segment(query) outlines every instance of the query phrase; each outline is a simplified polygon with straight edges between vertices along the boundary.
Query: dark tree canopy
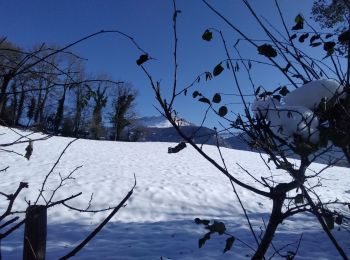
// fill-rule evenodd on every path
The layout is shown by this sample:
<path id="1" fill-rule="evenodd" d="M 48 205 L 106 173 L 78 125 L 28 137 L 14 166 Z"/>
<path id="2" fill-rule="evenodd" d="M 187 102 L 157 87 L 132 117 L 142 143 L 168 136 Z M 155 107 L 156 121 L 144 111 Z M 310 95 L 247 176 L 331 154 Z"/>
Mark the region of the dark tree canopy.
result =
<path id="1" fill-rule="evenodd" d="M 327 28 L 336 28 L 337 31 L 344 31 L 348 27 L 349 23 L 349 18 L 350 0 L 318 0 L 313 3 L 312 10 L 312 15 L 314 20 L 319 23 L 322 29 Z"/>
<path id="2" fill-rule="evenodd" d="M 113 124 L 114 132 L 114 140 L 122 140 L 122 134 L 124 129 L 131 124 L 131 119 L 134 115 L 133 107 L 135 99 L 137 95 L 137 91 L 133 88 L 131 84 L 122 84 L 116 89 L 115 98 L 113 105 L 113 111 L 111 119 L 111 123 Z"/>

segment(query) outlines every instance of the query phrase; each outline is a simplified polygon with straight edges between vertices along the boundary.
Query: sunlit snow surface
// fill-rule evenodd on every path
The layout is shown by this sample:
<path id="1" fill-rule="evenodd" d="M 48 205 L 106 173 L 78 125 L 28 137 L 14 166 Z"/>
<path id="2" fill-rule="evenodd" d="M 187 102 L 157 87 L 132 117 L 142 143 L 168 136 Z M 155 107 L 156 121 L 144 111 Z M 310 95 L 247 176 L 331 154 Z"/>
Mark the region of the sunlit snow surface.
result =
<path id="1" fill-rule="evenodd" d="M 118 259 L 122 260 L 135 259 L 170 259 L 174 260 L 191 259 L 246 259 L 254 253 L 247 246 L 236 240 L 231 251 L 223 253 L 226 237 L 215 235 L 199 250 L 197 241 L 207 232 L 202 226 L 196 225 L 193 220 L 197 217 L 205 219 L 222 221 L 226 224 L 228 232 L 254 247 L 255 243 L 231 186 L 227 179 L 196 152 L 193 148 L 189 147 L 177 154 L 167 154 L 167 147 L 175 144 L 163 143 L 131 143 L 83 140 L 76 140 L 66 152 L 50 178 L 44 196 L 49 196 L 58 183 L 58 173 L 65 176 L 78 166 L 84 166 L 74 174 L 76 179 L 69 182 L 54 196 L 54 201 L 81 191 L 83 195 L 70 204 L 85 209 L 93 192 L 92 208 L 102 208 L 117 205 L 133 185 L 135 173 L 137 180 L 137 186 L 132 197 L 105 228 L 74 259 Z M 38 191 L 44 178 L 64 148 L 71 139 L 59 137 L 54 137 L 46 141 L 34 142 L 34 152 L 29 161 L 12 153 L 1 152 L 0 168 L 11 166 L 6 172 L 1 172 L 1 192 L 13 193 L 20 181 L 29 182 L 29 189 L 23 190 L 14 206 L 14 210 L 25 210 L 26 204 L 24 199 L 34 201 L 38 195 Z M 47 259 L 56 259 L 64 255 L 85 237 L 109 213 L 83 214 L 59 206 L 48 210 L 48 226 Z M 302 214 L 284 222 L 279 228 L 274 241 L 275 249 L 293 243 L 281 251 L 295 250 L 297 242 L 303 233 L 303 237 L 296 259 L 341 259 L 312 215 Z M 235 163 L 238 163 L 256 177 L 273 175 L 280 180 L 291 180 L 281 171 L 273 170 L 269 171 L 256 153 L 226 149 L 221 149 L 228 167 L 234 176 L 247 183 L 260 187 Z M 323 186 L 317 189 L 322 198 L 327 201 L 334 198 L 350 201 L 350 180 L 349 169 L 334 167 L 321 174 Z M 258 237 L 267 220 L 271 205 L 270 201 L 241 188 L 237 187 L 238 192 L 247 210 Z M 22 259 L 23 228 L 1 242 L 3 259 Z M 350 256 L 350 233 L 342 229 L 338 232 L 337 227 L 333 232 Z M 18 139 L 18 134 L 0 126 L 0 143 L 6 143 Z M 215 146 L 204 146 L 204 150 L 216 159 L 220 158 Z M 24 154 L 26 144 L 9 147 L 12 150 Z M 322 169 L 322 165 L 314 164 L 312 168 L 316 170 Z M 3 210 L 6 205 L 6 200 L 1 200 L 0 206 Z M 273 250 L 269 250 L 269 256 L 273 255 Z M 31 138 L 40 136 L 34 133 Z"/>
<path id="2" fill-rule="evenodd" d="M 309 82 L 298 88 L 292 91 L 285 96 L 284 100 L 287 105 L 299 106 L 303 106 L 309 109 L 314 110 L 318 106 L 322 99 L 330 100 L 336 93 L 340 94 L 343 90 L 343 86 L 336 82 L 332 80 L 322 79 L 324 80 L 317 80 Z"/>

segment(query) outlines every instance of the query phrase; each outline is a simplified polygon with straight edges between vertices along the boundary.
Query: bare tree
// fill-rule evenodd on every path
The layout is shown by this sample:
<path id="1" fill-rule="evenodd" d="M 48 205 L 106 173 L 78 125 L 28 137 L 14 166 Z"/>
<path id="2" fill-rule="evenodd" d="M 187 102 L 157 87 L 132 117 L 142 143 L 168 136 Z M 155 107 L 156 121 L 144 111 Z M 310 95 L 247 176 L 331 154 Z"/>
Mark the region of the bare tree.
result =
<path id="1" fill-rule="evenodd" d="M 113 125 L 114 136 L 114 140 L 117 141 L 122 140 L 122 135 L 125 128 L 131 124 L 130 120 L 134 117 L 133 105 L 137 94 L 136 90 L 134 90 L 130 84 L 120 84 L 116 90 L 115 98 L 113 102 L 113 111 L 111 117 L 111 121 Z"/>
<path id="2" fill-rule="evenodd" d="M 106 86 L 103 87 L 101 83 L 99 83 L 97 88 L 94 92 L 90 87 L 90 95 L 95 103 L 94 104 L 90 126 L 90 132 L 93 139 L 99 139 L 102 131 L 102 109 L 106 106 L 108 98 L 106 94 L 108 87 Z"/>
<path id="3" fill-rule="evenodd" d="M 45 105 L 45 96 L 48 90 L 57 87 L 63 87 L 63 95 L 61 99 L 63 103 L 68 87 L 79 86 L 83 84 L 107 82 L 114 84 L 121 83 L 109 80 L 93 79 L 74 79 L 70 71 L 66 71 L 56 64 L 53 59 L 56 55 L 65 54 L 74 55 L 67 51 L 70 47 L 101 34 L 112 33 L 120 35 L 127 38 L 135 45 L 137 49 L 142 50 L 130 36 L 118 31 L 101 31 L 87 36 L 59 49 L 45 48 L 44 44 L 34 51 L 29 52 L 23 51 L 9 43 L 4 39 L 0 39 L 0 115 L 5 114 L 6 105 L 12 95 L 12 105 L 18 112 L 15 119 L 18 123 L 24 110 L 25 100 L 29 100 L 30 109 L 27 109 L 28 118 L 34 119 L 37 114 L 38 121 Z M 63 196 L 63 199 L 56 200 L 57 195 L 65 184 L 74 178 L 74 174 L 83 166 L 78 166 L 65 174 L 60 174 L 54 190 L 47 189 L 48 182 L 56 175 L 55 169 L 60 162 L 66 151 L 77 139 L 73 139 L 66 146 L 42 181 L 38 196 L 34 202 L 27 202 L 28 206 L 42 204 L 43 208 L 48 209 L 57 205 L 62 205 L 68 209 L 80 212 L 95 212 L 110 211 L 107 217 L 75 248 L 67 255 L 61 258 L 66 259 L 77 254 L 83 248 L 87 245 L 122 207 L 131 196 L 136 185 L 136 176 L 134 185 L 119 204 L 113 207 L 108 207 L 104 209 L 90 210 L 91 199 L 86 209 L 75 208 L 67 203 L 80 196 L 81 191 L 72 191 L 71 195 Z M 19 157 L 29 161 L 35 152 L 34 143 L 44 141 L 52 136 L 44 136 L 37 138 L 31 138 L 33 132 L 25 133 L 10 127 L 1 115 L 0 124 L 4 126 L 5 132 L 0 134 L 0 152 Z M 0 192 L 0 197 L 7 201 L 7 206 L 0 215 L 0 242 L 14 232 L 26 222 L 25 211 L 18 211 L 15 206 L 15 201 L 19 199 L 19 194 L 30 188 L 30 183 L 20 182 L 17 187 L 13 187 L 13 193 Z M 95 105 L 99 105 L 95 114 L 100 112 L 106 101 L 105 90 L 98 88 Z M 7 165 L 6 161 L 0 161 L 0 172 L 4 174 L 12 169 L 12 164 Z M 19 137 L 13 141 L 7 141 L 7 132 L 13 132 Z M 21 144 L 27 144 L 26 150 L 22 152 L 14 148 Z M 55 114 L 60 117 L 65 114 L 61 106 L 60 111 Z M 32 84 L 31 80 L 41 82 L 41 85 Z M 64 78 L 68 80 L 61 82 L 58 78 Z M 39 96 L 35 95 L 36 90 L 41 93 Z M 31 97 L 27 97 L 26 93 L 30 93 Z"/>
<path id="4" fill-rule="evenodd" d="M 348 111 L 349 98 L 347 94 L 349 69 L 344 73 L 340 66 L 339 57 L 335 55 L 336 43 L 328 40 L 329 36 L 321 37 L 319 33 L 313 29 L 312 38 L 308 32 L 300 32 L 307 22 L 301 15 L 296 16 L 292 32 L 287 27 L 277 0 L 275 3 L 276 10 L 285 29 L 285 35 L 278 31 L 275 36 L 276 29 L 269 21 L 258 16 L 247 0 L 242 1 L 267 37 L 262 44 L 260 40 L 251 39 L 205 0 L 201 1 L 229 26 L 239 37 L 232 51 L 227 43 L 222 31 L 214 28 L 208 29 L 202 35 L 203 40 L 210 42 L 215 34 L 224 48 L 224 59 L 220 60 L 211 72 L 207 71 L 195 77 L 193 82 L 184 88 L 179 88 L 177 84 L 178 65 L 177 50 L 178 39 L 176 21 L 180 11 L 173 0 L 174 11 L 173 15 L 174 51 L 173 63 L 174 71 L 172 94 L 168 97 L 163 95 L 160 82 L 155 80 L 145 66 L 148 56 L 141 55 L 137 63 L 145 73 L 156 96 L 161 112 L 169 121 L 184 140 L 228 178 L 245 215 L 256 245 L 252 259 L 264 259 L 273 240 L 274 235 L 280 224 L 286 219 L 296 214 L 311 211 L 343 259 L 348 259 L 345 251 L 330 231 L 334 226 L 335 219 L 341 219 L 341 214 L 331 207 L 346 206 L 347 202 L 332 201 L 328 202 L 322 201 L 314 186 L 309 186 L 309 180 L 317 177 L 340 159 L 332 153 L 334 146 L 340 146 L 348 157 L 348 139 L 344 135 L 349 132 L 348 124 L 349 120 Z M 271 164 L 284 172 L 286 176 L 292 177 L 291 181 L 281 182 L 272 177 L 257 176 L 242 168 L 252 179 L 255 184 L 243 182 L 230 171 L 225 162 L 229 158 L 224 158 L 218 145 L 218 150 L 221 156 L 221 161 L 215 160 L 193 141 L 193 136 L 187 135 L 177 121 L 178 112 L 174 106 L 175 100 L 193 90 L 192 97 L 208 106 L 202 122 L 210 111 L 222 119 L 223 131 L 239 130 L 244 132 L 248 143 L 255 151 L 267 155 L 268 160 L 262 155 L 263 163 L 269 168 Z M 281 107 L 280 99 L 288 99 L 288 88 L 282 86 L 272 90 L 257 88 L 252 79 L 252 67 L 254 63 L 267 65 L 280 71 L 290 85 L 296 88 L 302 84 L 315 81 L 322 86 L 321 77 L 337 79 L 336 90 L 325 95 L 323 100 L 319 100 L 313 111 L 298 107 Z M 205 81 L 213 80 L 225 71 L 225 63 L 228 71 L 232 76 L 232 82 L 243 107 L 243 114 L 231 115 L 229 104 L 222 104 L 221 93 L 214 93 L 212 97 L 205 96 L 195 87 L 201 79 Z M 272 207 L 267 225 L 261 238 L 257 237 L 256 232 L 251 224 L 249 216 L 236 190 L 236 185 L 256 194 L 258 200 L 272 200 Z M 331 63 L 311 57 L 294 43 L 295 37 L 301 42 L 310 37 L 311 47 L 323 46 L 326 57 Z M 212 233 L 225 234 L 225 224 L 216 222 L 211 226 L 207 220 L 196 219 L 196 223 L 205 225 L 209 232 L 199 240 L 200 248 L 209 238 Z M 255 100 L 249 100 L 243 90 L 237 75 L 243 71 L 248 77 L 252 86 L 252 92 L 249 96 L 255 96 Z M 243 58 L 238 46 L 240 42 L 248 43 L 260 56 L 256 58 Z M 331 158 L 323 170 L 310 173 L 310 165 L 327 153 Z M 288 259 L 293 258 L 298 250 L 285 254 L 275 250 L 273 255 L 278 254 Z M 234 238 L 230 235 L 224 251 L 231 249 Z M 287 123 L 296 125 L 295 130 L 288 132 Z M 331 132 L 334 134 L 326 136 L 326 142 L 321 142 L 319 137 Z M 290 156 L 296 157 L 300 160 L 298 164 L 292 163 Z M 345 142 L 335 142 L 336 138 Z M 345 83 L 346 88 L 340 87 Z M 297 195 L 289 196 L 292 192 Z M 319 109 L 325 104 L 322 111 Z M 234 52 L 236 57 L 231 57 Z M 350 40 L 347 35 L 346 40 Z"/>

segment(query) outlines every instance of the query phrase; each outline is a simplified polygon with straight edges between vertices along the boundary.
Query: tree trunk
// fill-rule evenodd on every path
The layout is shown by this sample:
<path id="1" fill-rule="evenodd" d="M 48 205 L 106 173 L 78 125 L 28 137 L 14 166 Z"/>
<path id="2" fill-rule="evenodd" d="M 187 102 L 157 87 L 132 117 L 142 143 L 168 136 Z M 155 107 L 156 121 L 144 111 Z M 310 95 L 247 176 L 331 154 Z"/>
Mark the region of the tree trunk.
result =
<path id="1" fill-rule="evenodd" d="M 66 85 L 63 90 L 63 93 L 61 99 L 59 99 L 58 104 L 56 111 L 56 114 L 54 120 L 54 133 L 57 134 L 58 134 L 61 123 L 63 119 L 64 113 L 64 108 L 66 96 L 66 90 L 67 92 Z"/>
<path id="2" fill-rule="evenodd" d="M 285 194 L 284 196 L 278 197 L 273 199 L 273 206 L 271 215 L 266 229 L 262 240 L 252 259 L 254 260 L 258 260 L 263 259 L 273 239 L 275 233 L 279 224 L 281 223 L 282 219 L 282 208 L 285 197 Z"/>
<path id="3" fill-rule="evenodd" d="M 11 108 L 11 112 L 12 114 L 10 119 L 11 123 L 10 124 L 11 126 L 15 126 L 16 124 L 17 111 L 18 103 L 18 99 L 17 86 L 15 82 L 12 86 L 13 95 L 12 99 Z"/>
<path id="4" fill-rule="evenodd" d="M 42 101 L 42 97 L 41 82 L 38 84 L 40 84 L 40 88 L 37 95 L 37 105 L 34 116 L 34 121 L 36 125 L 38 122 L 39 117 L 39 113 Z"/>
<path id="5" fill-rule="evenodd" d="M 0 102 L 1 103 L 0 106 L 2 109 L 0 113 L 0 119 L 2 119 L 5 123 L 6 124 L 8 123 L 6 119 L 7 117 L 7 105 L 8 99 L 7 94 L 3 97 L 5 98 L 1 101 Z"/>
<path id="6" fill-rule="evenodd" d="M 45 88 L 46 88 L 45 91 L 44 95 L 39 107 L 39 116 L 38 120 L 40 121 L 37 121 L 41 124 L 43 124 L 44 120 L 46 120 L 46 118 L 44 118 L 44 111 L 47 99 L 48 99 L 49 91 L 49 85 L 47 84 Z"/>
<path id="7" fill-rule="evenodd" d="M 23 259 L 26 260 L 45 260 L 46 248 L 47 224 L 47 214 L 46 207 L 41 205 L 32 205 L 27 208 L 26 215 L 25 231 L 24 236 Z"/>
<path id="8" fill-rule="evenodd" d="M 350 164 L 350 147 L 348 144 L 347 146 L 343 146 L 342 149 L 343 152 L 349 164 Z"/>
<path id="9" fill-rule="evenodd" d="M 80 125 L 81 119 L 81 110 L 82 110 L 80 106 L 78 106 L 80 105 L 76 106 L 76 108 L 74 120 L 74 137 L 78 138 L 79 136 Z"/>
<path id="10" fill-rule="evenodd" d="M 74 135 L 77 139 L 79 137 L 79 133 L 81 125 L 81 118 L 83 107 L 83 99 L 80 87 L 82 86 L 78 86 L 77 85 L 75 94 L 76 94 L 75 110 L 74 123 Z"/>
<path id="11" fill-rule="evenodd" d="M 11 79 L 11 75 L 10 77 L 8 74 L 3 77 L 3 80 L 0 91 L 0 115 L 4 114 L 3 113 L 3 111 L 7 97 L 6 91 L 9 83 Z"/>
<path id="12" fill-rule="evenodd" d="M 93 139 L 99 139 L 101 130 L 102 116 L 102 107 L 98 106 L 96 106 L 93 112 L 91 128 L 91 132 Z"/>
<path id="13" fill-rule="evenodd" d="M 16 118 L 15 125 L 17 125 L 18 127 L 23 111 L 24 107 L 25 95 L 24 89 L 24 85 L 25 84 L 21 85 L 21 91 L 19 100 L 16 114 Z"/>

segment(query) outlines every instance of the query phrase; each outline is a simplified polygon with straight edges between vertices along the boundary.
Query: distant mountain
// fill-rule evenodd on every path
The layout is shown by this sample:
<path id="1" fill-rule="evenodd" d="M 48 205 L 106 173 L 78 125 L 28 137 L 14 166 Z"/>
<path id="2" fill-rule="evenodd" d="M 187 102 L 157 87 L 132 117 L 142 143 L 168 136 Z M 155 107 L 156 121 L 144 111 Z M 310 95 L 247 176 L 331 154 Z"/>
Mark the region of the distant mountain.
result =
<path id="1" fill-rule="evenodd" d="M 184 140 L 183 139 L 165 118 L 161 116 L 154 116 L 150 117 L 144 117 L 137 119 L 135 125 L 142 131 L 138 138 L 138 141 L 149 142 L 173 142 L 178 143 Z M 193 136 L 194 142 L 198 144 L 217 145 L 216 134 L 214 130 L 206 127 L 199 127 L 192 123 L 181 118 L 181 127 L 184 134 L 188 136 Z M 249 139 L 250 139 L 246 133 L 238 132 L 236 133 L 227 133 L 218 136 L 218 141 L 220 146 L 237 150 L 249 151 L 258 152 L 250 148 Z M 331 158 L 342 158 L 334 163 L 338 166 L 349 167 L 349 164 L 346 159 L 341 157 L 342 153 L 339 149 L 333 148 L 330 152 L 325 155 L 319 156 L 316 160 L 316 162 L 326 164 L 329 162 L 329 155 Z M 291 153 L 290 153 L 287 157 L 299 158 Z"/>
<path id="2" fill-rule="evenodd" d="M 142 134 L 139 138 L 138 141 L 163 142 L 179 142 L 184 141 L 164 116 L 151 116 L 149 117 L 143 117 L 136 119 L 133 123 L 137 128 L 142 128 Z M 200 127 L 184 119 L 179 119 L 179 120 L 183 133 L 189 136 L 193 136 L 194 142 L 198 144 L 217 145 L 216 134 L 214 130 L 203 126 Z M 247 142 L 247 136 L 243 133 L 227 133 L 223 134 L 218 134 L 218 141 L 220 146 L 240 150 L 251 151 L 251 149 Z"/>
<path id="3" fill-rule="evenodd" d="M 154 116 L 150 117 L 144 117 L 136 119 L 133 123 L 137 128 L 141 129 L 141 133 L 138 138 L 138 141 L 153 142 L 179 142 L 183 141 L 183 139 L 172 126 L 167 119 L 162 116 Z M 216 145 L 217 143 L 215 131 L 209 128 L 205 127 L 200 127 L 184 119 L 179 119 L 178 121 L 181 127 L 184 134 L 188 136 L 191 136 L 195 143 L 199 144 Z M 223 138 L 219 135 L 219 142 L 220 146 L 231 148 L 231 145 Z"/>
<path id="4" fill-rule="evenodd" d="M 172 126 L 168 120 L 164 117 L 160 115 L 161 116 L 155 116 L 143 117 L 135 119 L 133 123 L 138 126 L 141 126 L 151 128 L 167 128 L 172 127 Z M 181 126 L 195 126 L 195 124 L 189 122 L 183 119 L 178 119 L 177 121 L 179 122 Z"/>
<path id="5" fill-rule="evenodd" d="M 227 134 L 224 135 L 225 139 L 224 138 L 225 142 L 229 145 L 226 147 L 239 150 L 249 151 L 253 151 L 252 150 L 248 143 L 249 142 L 249 138 L 247 135 L 247 134 L 240 132 L 237 133 Z"/>
<path id="6" fill-rule="evenodd" d="M 163 128 L 159 128 L 153 127 L 155 128 L 148 128 L 144 129 L 144 132 L 141 141 L 162 142 L 180 142 L 184 140 L 177 132 L 173 127 Z M 200 144 L 216 145 L 217 143 L 215 135 L 215 131 L 208 128 L 204 127 L 199 128 L 198 126 L 184 126 L 180 128 L 186 136 L 192 136 L 192 139 L 195 143 Z M 225 142 L 224 138 L 219 137 L 219 144 L 225 147 L 229 147 L 229 144 Z"/>

